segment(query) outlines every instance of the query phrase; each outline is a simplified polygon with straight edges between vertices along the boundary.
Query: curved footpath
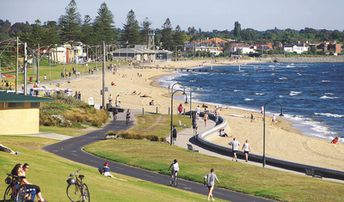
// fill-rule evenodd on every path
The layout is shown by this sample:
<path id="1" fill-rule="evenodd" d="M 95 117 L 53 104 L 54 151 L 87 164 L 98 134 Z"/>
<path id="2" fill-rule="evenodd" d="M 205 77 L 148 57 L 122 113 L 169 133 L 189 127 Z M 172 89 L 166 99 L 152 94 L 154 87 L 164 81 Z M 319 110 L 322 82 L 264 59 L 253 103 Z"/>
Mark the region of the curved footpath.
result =
<path id="1" fill-rule="evenodd" d="M 122 130 L 127 129 L 132 126 L 132 122 L 128 127 L 125 123 L 124 113 L 121 113 L 116 122 L 112 122 L 99 130 L 91 132 L 83 136 L 77 137 L 62 141 L 58 143 L 44 147 L 44 150 L 55 154 L 73 161 L 88 165 L 97 168 L 102 165 L 105 160 L 90 154 L 83 151 L 83 147 L 87 145 L 104 139 L 104 134 L 110 130 Z M 110 165 L 111 171 L 122 174 L 159 184 L 168 185 L 169 180 L 169 176 L 157 173 L 115 162 L 110 161 Z M 214 191 L 215 198 L 219 198 L 236 202 L 259 202 L 272 201 L 270 200 L 256 197 L 232 191 L 226 189 L 216 188 Z M 180 179 L 179 183 L 177 188 L 188 191 L 205 195 L 205 199 L 206 201 L 207 188 L 202 184 Z"/>

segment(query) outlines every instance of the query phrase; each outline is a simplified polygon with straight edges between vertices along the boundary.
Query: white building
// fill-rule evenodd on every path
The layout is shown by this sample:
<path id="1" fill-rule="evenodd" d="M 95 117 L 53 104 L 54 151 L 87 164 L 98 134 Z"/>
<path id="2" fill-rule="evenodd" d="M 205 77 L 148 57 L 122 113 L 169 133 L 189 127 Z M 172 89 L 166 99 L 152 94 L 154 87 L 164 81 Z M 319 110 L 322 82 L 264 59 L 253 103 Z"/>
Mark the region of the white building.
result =
<path id="1" fill-rule="evenodd" d="M 213 46 L 206 46 L 200 45 L 202 46 L 195 46 L 195 51 L 198 52 L 207 52 L 212 54 L 216 56 L 217 56 L 222 53 L 223 53 L 222 49 L 221 51 L 219 47 Z"/>
<path id="2" fill-rule="evenodd" d="M 301 54 L 305 52 L 308 52 L 309 48 L 306 44 L 298 44 L 296 45 L 285 45 L 284 48 L 284 52 L 290 53 L 294 53 Z"/>

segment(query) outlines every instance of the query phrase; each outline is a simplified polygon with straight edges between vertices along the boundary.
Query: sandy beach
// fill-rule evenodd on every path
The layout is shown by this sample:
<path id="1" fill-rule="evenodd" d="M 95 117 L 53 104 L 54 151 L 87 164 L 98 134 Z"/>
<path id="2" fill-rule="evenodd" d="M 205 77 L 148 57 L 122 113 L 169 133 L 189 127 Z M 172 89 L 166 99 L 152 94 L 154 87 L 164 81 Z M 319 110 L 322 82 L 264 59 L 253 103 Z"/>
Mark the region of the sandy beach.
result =
<path id="1" fill-rule="evenodd" d="M 117 73 L 114 74 L 107 70 L 105 79 L 108 90 L 105 96 L 106 104 L 110 93 L 112 95 L 113 103 L 117 100 L 122 108 L 140 109 L 144 108 L 145 112 L 155 112 L 157 107 L 160 113 L 167 114 L 170 103 L 170 99 L 168 89 L 160 87 L 156 84 L 155 80 L 164 75 L 169 75 L 175 73 L 176 68 L 229 64 L 234 61 L 204 61 L 198 60 L 196 61 L 184 61 L 155 63 L 142 69 L 138 69 L 130 67 L 120 67 Z M 291 123 L 282 118 L 278 117 L 278 123 L 272 123 L 271 117 L 267 117 L 266 126 L 266 156 L 294 162 L 344 171 L 344 144 L 333 145 L 327 140 L 303 135 L 298 131 L 292 127 Z M 253 112 L 255 118 L 252 123 L 249 118 L 252 112 L 238 109 L 221 109 L 220 113 L 228 121 L 229 125 L 227 132 L 232 137 L 226 138 L 217 136 L 211 139 L 217 143 L 229 147 L 228 142 L 235 136 L 242 145 L 247 138 L 251 146 L 251 153 L 262 154 L 262 147 L 263 125 L 261 113 Z M 94 75 L 83 76 L 77 79 L 61 83 L 61 88 L 70 88 L 74 91 L 81 91 L 83 101 L 87 102 L 89 97 L 93 97 L 96 103 L 101 103 L 101 97 L 100 93 L 101 85 L 101 75 L 98 73 Z M 150 107 L 149 103 L 152 99 L 156 105 Z M 181 101 L 175 100 L 175 110 Z M 247 60 L 240 63 L 260 62 Z M 197 103 L 193 103 L 192 109 L 195 109 Z M 188 110 L 190 106 L 187 104 L 183 106 Z M 210 110 L 214 110 L 214 106 L 210 106 Z"/>

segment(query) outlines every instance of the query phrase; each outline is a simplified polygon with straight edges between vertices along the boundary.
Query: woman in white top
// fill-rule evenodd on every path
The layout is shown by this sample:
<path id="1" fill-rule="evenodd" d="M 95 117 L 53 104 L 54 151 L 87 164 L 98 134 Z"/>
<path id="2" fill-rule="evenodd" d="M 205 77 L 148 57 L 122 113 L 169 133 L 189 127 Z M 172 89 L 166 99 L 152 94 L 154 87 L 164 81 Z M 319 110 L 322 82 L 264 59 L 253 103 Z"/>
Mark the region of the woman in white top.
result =
<path id="1" fill-rule="evenodd" d="M 245 160 L 247 163 L 248 159 L 248 155 L 250 150 L 250 146 L 248 142 L 248 140 L 246 140 L 245 143 L 244 143 L 242 148 L 244 152 L 245 156 Z"/>

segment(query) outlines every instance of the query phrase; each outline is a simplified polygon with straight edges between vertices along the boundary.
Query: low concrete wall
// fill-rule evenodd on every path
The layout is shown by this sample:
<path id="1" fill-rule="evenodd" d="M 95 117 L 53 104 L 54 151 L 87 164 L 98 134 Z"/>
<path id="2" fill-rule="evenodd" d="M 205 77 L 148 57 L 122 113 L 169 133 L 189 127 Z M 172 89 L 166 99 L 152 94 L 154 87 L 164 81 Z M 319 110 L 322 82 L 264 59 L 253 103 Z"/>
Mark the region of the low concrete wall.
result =
<path id="1" fill-rule="evenodd" d="M 281 168 L 299 172 L 306 174 L 308 172 L 313 173 L 318 176 L 340 180 L 344 180 L 344 172 L 335 170 L 306 165 L 277 159 L 266 157 L 266 165 L 268 165 Z M 227 125 L 227 121 L 220 116 L 219 116 L 215 127 L 196 136 L 196 139 L 199 144 L 198 145 L 208 150 L 221 154 L 231 156 L 234 154 L 230 148 L 215 144 L 206 139 L 211 135 L 218 134 L 218 130 L 225 127 Z M 261 163 L 263 162 L 263 157 L 259 155 L 249 154 L 250 161 Z M 244 152 L 238 151 L 237 155 L 241 160 L 245 158 Z M 210 114 L 209 117 L 211 120 L 215 121 L 216 117 L 212 114 Z M 203 116 L 203 114 L 200 115 Z"/>
<path id="2" fill-rule="evenodd" d="M 12 109 L 0 110 L 0 134 L 32 134 L 39 133 L 39 109 L 37 108 L 33 108 L 29 109 Z"/>

